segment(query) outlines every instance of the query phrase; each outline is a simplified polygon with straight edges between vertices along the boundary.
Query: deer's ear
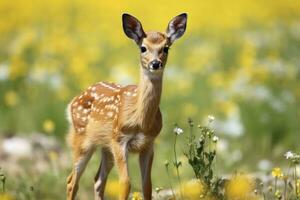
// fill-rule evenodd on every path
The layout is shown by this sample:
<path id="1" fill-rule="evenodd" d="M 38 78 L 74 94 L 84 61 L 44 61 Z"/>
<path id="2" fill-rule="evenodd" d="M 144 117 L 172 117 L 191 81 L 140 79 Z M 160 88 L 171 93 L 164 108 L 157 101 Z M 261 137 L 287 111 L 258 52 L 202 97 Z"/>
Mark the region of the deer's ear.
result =
<path id="1" fill-rule="evenodd" d="M 171 43 L 172 44 L 175 40 L 179 38 L 185 33 L 187 21 L 187 16 L 186 12 L 175 17 L 169 22 L 166 33 Z"/>
<path id="2" fill-rule="evenodd" d="M 124 31 L 127 36 L 132 39 L 138 44 L 140 44 L 143 38 L 147 36 L 146 35 L 139 20 L 132 16 L 128 14 L 124 13 L 122 16 L 123 28 Z"/>

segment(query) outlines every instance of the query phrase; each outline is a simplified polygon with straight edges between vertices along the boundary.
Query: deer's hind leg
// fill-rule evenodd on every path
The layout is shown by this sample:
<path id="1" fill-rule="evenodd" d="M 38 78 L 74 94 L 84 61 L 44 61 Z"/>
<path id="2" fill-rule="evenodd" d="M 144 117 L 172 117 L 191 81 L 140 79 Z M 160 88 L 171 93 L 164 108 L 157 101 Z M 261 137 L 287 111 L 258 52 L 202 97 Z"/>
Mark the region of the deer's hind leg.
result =
<path id="1" fill-rule="evenodd" d="M 103 200 L 104 198 L 105 185 L 106 185 L 107 178 L 111 170 L 114 165 L 114 161 L 113 156 L 110 150 L 105 148 L 103 148 L 102 151 L 102 160 L 95 178 L 94 190 L 95 196 L 95 200 Z"/>
<path id="2" fill-rule="evenodd" d="M 79 180 L 84 170 L 94 151 L 94 147 L 86 147 L 84 148 L 82 147 L 83 143 L 82 137 L 84 137 L 84 135 L 80 135 L 77 133 L 70 133 L 72 138 L 72 144 L 73 163 L 73 167 L 72 171 L 68 177 L 67 180 L 67 200 L 74 200 L 76 196 L 78 190 L 78 186 Z"/>

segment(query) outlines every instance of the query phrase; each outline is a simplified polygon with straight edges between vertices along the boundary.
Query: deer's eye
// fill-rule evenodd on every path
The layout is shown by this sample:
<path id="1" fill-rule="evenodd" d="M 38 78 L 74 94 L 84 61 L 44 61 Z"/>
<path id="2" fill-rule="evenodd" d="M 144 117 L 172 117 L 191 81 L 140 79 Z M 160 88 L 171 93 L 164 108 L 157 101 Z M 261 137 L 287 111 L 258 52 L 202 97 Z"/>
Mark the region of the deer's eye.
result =
<path id="1" fill-rule="evenodd" d="M 142 53 L 146 52 L 147 51 L 146 47 L 142 46 L 140 48 Z"/>
<path id="2" fill-rule="evenodd" d="M 164 47 L 163 49 L 164 53 L 168 53 L 169 47 Z"/>

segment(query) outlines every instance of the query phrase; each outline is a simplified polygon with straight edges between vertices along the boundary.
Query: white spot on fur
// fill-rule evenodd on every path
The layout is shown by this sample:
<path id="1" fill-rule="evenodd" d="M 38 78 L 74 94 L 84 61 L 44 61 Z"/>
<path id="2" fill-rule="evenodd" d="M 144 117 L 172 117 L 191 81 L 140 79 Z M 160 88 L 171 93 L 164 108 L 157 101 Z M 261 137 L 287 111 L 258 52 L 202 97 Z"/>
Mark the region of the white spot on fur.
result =
<path id="1" fill-rule="evenodd" d="M 107 117 L 112 118 L 114 115 L 115 114 L 111 111 L 110 110 L 107 114 Z"/>
<path id="2" fill-rule="evenodd" d="M 85 114 L 86 114 L 91 110 L 89 109 L 84 109 L 83 112 Z"/>
<path id="3" fill-rule="evenodd" d="M 97 95 L 93 98 L 95 98 L 95 100 L 99 100 L 100 98 L 101 97 Z"/>
<path id="4" fill-rule="evenodd" d="M 83 128 L 78 128 L 78 132 L 80 133 L 84 133 L 85 132 L 85 128 L 81 127 Z"/>

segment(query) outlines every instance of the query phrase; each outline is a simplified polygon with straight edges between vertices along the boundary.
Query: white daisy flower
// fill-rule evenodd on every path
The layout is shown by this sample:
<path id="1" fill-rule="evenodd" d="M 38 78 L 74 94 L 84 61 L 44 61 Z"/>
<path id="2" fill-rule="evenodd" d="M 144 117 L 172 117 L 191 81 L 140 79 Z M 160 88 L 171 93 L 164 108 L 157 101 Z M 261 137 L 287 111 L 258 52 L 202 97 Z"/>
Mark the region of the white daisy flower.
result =
<path id="1" fill-rule="evenodd" d="M 212 140 L 215 144 L 216 143 L 219 141 L 219 137 L 217 136 L 213 136 Z"/>
<path id="2" fill-rule="evenodd" d="M 173 133 L 177 133 L 175 134 L 179 135 L 183 133 L 183 129 L 179 128 L 180 127 L 175 127 L 173 131 L 175 132 Z"/>
<path id="3" fill-rule="evenodd" d="M 213 122 L 215 119 L 216 118 L 212 115 L 208 115 L 208 119 L 209 123 Z"/>
<path id="4" fill-rule="evenodd" d="M 295 155 L 292 151 L 289 151 L 284 154 L 285 158 L 289 160 L 289 159 L 293 159 Z"/>

